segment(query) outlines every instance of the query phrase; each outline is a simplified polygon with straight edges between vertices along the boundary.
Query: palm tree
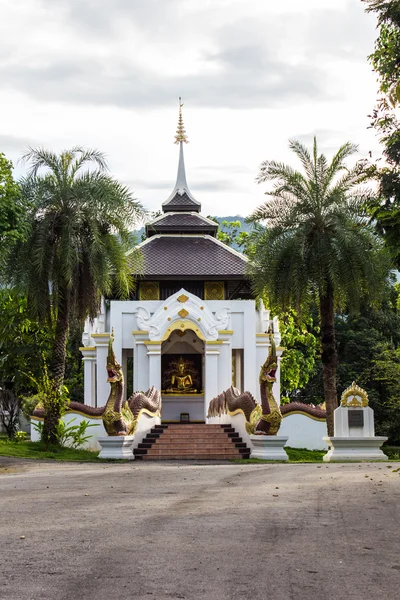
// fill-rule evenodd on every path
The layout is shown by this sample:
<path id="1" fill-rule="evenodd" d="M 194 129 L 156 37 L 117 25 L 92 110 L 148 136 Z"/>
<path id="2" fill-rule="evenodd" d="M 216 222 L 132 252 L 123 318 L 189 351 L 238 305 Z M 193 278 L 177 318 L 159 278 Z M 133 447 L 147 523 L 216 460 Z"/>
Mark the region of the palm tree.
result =
<path id="1" fill-rule="evenodd" d="M 354 144 L 347 143 L 340 147 L 330 163 L 323 154 L 318 155 L 317 143 L 315 137 L 312 154 L 299 142 L 291 139 L 289 146 L 301 161 L 304 174 L 282 163 L 267 161 L 261 164 L 257 182 L 274 181 L 273 189 L 267 192 L 268 200 L 254 211 L 248 220 L 256 223 L 265 222 L 265 227 L 257 226 L 250 270 L 257 293 L 266 295 L 271 305 L 283 309 L 291 307 L 296 309 L 314 299 L 319 307 L 321 347 L 324 392 L 327 410 L 328 435 L 333 436 L 333 412 L 337 406 L 336 371 L 338 362 L 334 326 L 334 310 L 339 305 L 356 308 L 366 293 L 377 297 L 382 289 L 390 267 L 381 242 L 368 224 L 368 216 L 363 209 L 366 193 L 361 191 L 359 185 L 363 180 L 359 168 L 346 168 L 344 160 L 358 150 Z"/>
<path id="2" fill-rule="evenodd" d="M 17 245 L 12 257 L 12 280 L 27 290 L 31 313 L 42 322 L 47 321 L 53 328 L 54 335 L 50 365 L 50 374 L 55 390 L 61 390 L 65 372 L 66 346 L 70 324 L 75 320 L 81 322 L 88 316 L 93 319 L 97 314 L 102 296 L 110 294 L 127 297 L 132 289 L 132 238 L 130 230 L 144 214 L 139 202 L 133 199 L 129 190 L 108 175 L 106 161 L 103 154 L 98 151 L 75 147 L 58 155 L 43 149 L 31 149 L 22 159 L 31 164 L 27 176 L 20 182 L 22 194 L 31 209 L 28 216 L 30 230 L 26 241 Z M 60 399 L 59 406 L 56 401 L 46 414 L 44 426 L 44 440 L 55 443 L 55 428 L 62 409 Z"/>

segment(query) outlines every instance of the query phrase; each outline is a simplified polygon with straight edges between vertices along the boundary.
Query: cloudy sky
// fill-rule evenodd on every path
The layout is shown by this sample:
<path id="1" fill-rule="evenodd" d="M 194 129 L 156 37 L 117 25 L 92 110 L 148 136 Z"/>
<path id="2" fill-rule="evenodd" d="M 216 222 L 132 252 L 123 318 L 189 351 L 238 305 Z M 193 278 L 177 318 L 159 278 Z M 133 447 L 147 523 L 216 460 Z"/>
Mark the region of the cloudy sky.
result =
<path id="1" fill-rule="evenodd" d="M 366 59 L 377 35 L 375 16 L 365 14 L 362 0 L 134 0 L 2 0 L 0 30 L 0 150 L 16 163 L 28 146 L 41 146 L 58 151 L 77 144 L 105 151 L 113 174 L 129 186 L 148 210 L 157 210 L 169 194 L 176 178 L 178 147 L 173 145 L 177 119 L 178 95 L 183 97 L 185 126 L 190 143 L 185 147 L 186 174 L 191 191 L 201 203 L 203 215 L 246 215 L 262 201 L 265 188 L 254 183 L 260 162 L 269 158 L 295 163 L 286 143 L 294 137 L 309 145 L 316 134 L 322 151 L 329 155 L 347 139 L 360 145 L 360 157 L 371 151 L 377 157 L 380 149 L 367 117 L 375 104 L 377 81 Z M 16 164 L 16 176 L 23 172 L 24 166 Z"/>

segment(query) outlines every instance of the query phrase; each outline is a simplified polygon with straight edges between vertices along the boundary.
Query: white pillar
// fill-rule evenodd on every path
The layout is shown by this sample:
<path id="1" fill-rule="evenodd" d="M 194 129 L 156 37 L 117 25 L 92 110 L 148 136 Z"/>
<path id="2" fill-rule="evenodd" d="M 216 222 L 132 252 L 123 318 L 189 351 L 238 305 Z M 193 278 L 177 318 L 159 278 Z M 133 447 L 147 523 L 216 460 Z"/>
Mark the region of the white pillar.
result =
<path id="1" fill-rule="evenodd" d="M 95 379 L 96 357 L 96 347 L 95 346 L 91 347 L 81 347 L 80 350 L 83 356 L 84 370 L 84 404 L 94 407 L 96 406 L 96 392 Z"/>
<path id="2" fill-rule="evenodd" d="M 206 342 L 205 357 L 205 375 L 204 398 L 204 402 L 205 420 L 207 417 L 208 409 L 210 401 L 220 393 L 218 389 L 218 362 L 220 353 L 218 345 L 212 345 Z"/>
<path id="3" fill-rule="evenodd" d="M 223 341 L 222 345 L 219 346 L 220 352 L 220 356 L 218 362 L 218 393 L 225 391 L 231 386 L 232 382 L 232 354 L 231 345 L 230 341 Z"/>
<path id="4" fill-rule="evenodd" d="M 149 367 L 148 366 L 149 380 L 149 387 L 153 386 L 157 388 L 155 389 L 161 390 L 161 342 L 153 343 L 146 342 Z"/>
<path id="5" fill-rule="evenodd" d="M 108 376 L 106 366 L 107 362 L 108 348 L 110 333 L 103 333 L 101 334 L 92 334 L 96 347 L 96 370 L 97 406 L 100 407 L 105 406 L 110 392 L 110 386 L 107 380 Z"/>
<path id="6" fill-rule="evenodd" d="M 135 373 L 134 375 L 136 384 L 134 391 L 146 391 L 150 387 L 149 382 L 149 358 L 147 355 L 147 348 L 143 341 L 136 342 L 135 355 L 136 356 L 134 365 Z"/>

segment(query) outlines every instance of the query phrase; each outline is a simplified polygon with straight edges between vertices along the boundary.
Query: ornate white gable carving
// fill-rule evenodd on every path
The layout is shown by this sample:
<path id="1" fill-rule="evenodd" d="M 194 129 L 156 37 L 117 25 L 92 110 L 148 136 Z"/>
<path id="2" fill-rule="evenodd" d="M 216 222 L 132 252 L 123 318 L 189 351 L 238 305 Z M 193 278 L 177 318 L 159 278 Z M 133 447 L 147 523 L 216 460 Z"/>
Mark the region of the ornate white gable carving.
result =
<path id="1" fill-rule="evenodd" d="M 184 322 L 190 321 L 199 331 L 205 340 L 217 340 L 219 331 L 229 329 L 230 317 L 230 308 L 223 308 L 218 311 L 214 315 L 207 306 L 207 302 L 188 292 L 182 288 L 179 292 L 175 293 L 162 303 L 152 316 L 145 306 L 138 306 L 135 311 L 138 328 L 149 332 L 149 340 L 156 341 L 168 337 L 166 334 L 168 329 L 174 330 L 178 322 L 184 325 Z"/>

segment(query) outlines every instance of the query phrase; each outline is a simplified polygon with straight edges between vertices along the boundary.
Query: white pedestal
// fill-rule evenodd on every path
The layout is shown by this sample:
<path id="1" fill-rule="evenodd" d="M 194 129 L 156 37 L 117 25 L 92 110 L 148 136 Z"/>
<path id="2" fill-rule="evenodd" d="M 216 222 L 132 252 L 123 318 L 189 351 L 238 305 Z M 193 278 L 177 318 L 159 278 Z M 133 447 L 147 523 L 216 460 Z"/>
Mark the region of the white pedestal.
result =
<path id="1" fill-rule="evenodd" d="M 378 461 L 387 460 L 387 456 L 379 449 L 388 438 L 375 436 L 371 437 L 350 436 L 346 437 L 323 437 L 324 441 L 331 447 L 323 459 L 324 462 L 344 461 Z"/>
<path id="2" fill-rule="evenodd" d="M 98 457 L 102 459 L 115 459 L 134 460 L 133 448 L 134 434 L 129 436 L 115 436 L 99 437 L 98 442 L 101 446 L 101 450 Z"/>
<path id="3" fill-rule="evenodd" d="M 284 448 L 289 438 L 285 436 L 250 435 L 250 439 L 252 444 L 251 454 L 251 458 L 256 458 L 273 461 L 288 461 L 288 456 Z"/>

